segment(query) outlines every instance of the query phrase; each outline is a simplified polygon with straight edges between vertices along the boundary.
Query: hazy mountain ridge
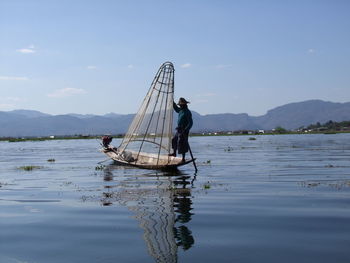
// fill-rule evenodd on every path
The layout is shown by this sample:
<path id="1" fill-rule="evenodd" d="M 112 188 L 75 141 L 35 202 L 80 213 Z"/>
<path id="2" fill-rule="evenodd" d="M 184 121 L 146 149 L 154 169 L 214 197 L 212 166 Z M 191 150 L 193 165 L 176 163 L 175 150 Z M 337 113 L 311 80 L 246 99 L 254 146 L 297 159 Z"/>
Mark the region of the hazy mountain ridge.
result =
<path id="1" fill-rule="evenodd" d="M 341 103 L 327 102 L 319 100 L 310 100 L 296 103 L 292 103 L 277 107 L 269 111 L 264 115 L 256 118 L 255 123 L 260 126 L 264 129 L 271 129 L 277 126 L 281 126 L 288 129 L 293 129 L 297 128 L 301 126 L 306 126 L 310 124 L 319 122 L 322 123 L 326 122 L 330 120 L 335 121 L 339 121 L 350 120 L 350 103 Z"/>
<path id="2" fill-rule="evenodd" d="M 265 115 L 254 117 L 245 113 L 237 114 L 230 113 L 201 115 L 196 112 L 192 111 L 194 124 L 191 132 L 218 131 L 251 130 L 264 129 L 268 130 L 280 126 L 288 129 L 292 129 L 318 122 L 323 123 L 330 120 L 335 121 L 339 121 L 350 120 L 350 102 L 344 103 L 337 103 L 318 100 L 310 100 L 301 102 L 292 103 L 277 107 L 268 111 Z M 121 114 L 109 113 L 102 116 L 98 115 L 88 114 L 84 115 L 80 114 L 51 115 L 37 111 L 29 110 L 15 110 L 6 112 L 0 110 L 0 137 L 12 136 L 10 137 L 28 136 L 71 135 L 82 134 L 91 135 L 108 133 L 115 134 L 125 133 L 135 114 Z M 176 122 L 176 115 L 174 119 Z"/>

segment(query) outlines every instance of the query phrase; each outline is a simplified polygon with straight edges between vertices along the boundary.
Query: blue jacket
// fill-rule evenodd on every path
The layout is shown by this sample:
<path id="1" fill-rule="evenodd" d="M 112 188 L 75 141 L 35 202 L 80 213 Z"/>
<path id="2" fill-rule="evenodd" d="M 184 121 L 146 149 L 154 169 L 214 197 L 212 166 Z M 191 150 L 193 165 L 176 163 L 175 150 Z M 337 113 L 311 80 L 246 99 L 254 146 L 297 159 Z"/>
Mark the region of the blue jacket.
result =
<path id="1" fill-rule="evenodd" d="M 180 128 L 184 131 L 189 132 L 193 124 L 192 115 L 191 111 L 187 108 L 187 106 L 183 108 L 178 107 L 176 103 L 174 101 L 173 106 L 174 110 L 178 113 L 178 120 L 177 124 L 178 128 Z"/>

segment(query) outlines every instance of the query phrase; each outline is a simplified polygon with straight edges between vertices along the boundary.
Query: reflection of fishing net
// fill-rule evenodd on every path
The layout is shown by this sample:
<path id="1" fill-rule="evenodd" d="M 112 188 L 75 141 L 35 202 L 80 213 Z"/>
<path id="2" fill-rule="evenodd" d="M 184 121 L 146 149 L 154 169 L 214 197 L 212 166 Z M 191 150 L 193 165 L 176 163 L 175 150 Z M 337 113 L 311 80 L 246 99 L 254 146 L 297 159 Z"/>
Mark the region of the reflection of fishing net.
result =
<path id="1" fill-rule="evenodd" d="M 123 190 L 118 193 L 118 201 L 123 205 L 127 206 L 130 210 L 135 212 L 136 214 L 135 218 L 140 222 L 140 226 L 144 231 L 143 237 L 148 249 L 149 254 L 154 258 L 156 263 L 173 263 L 177 262 L 177 245 L 175 239 L 174 232 L 175 218 L 173 196 L 173 191 L 171 190 L 172 184 L 171 180 L 168 178 L 157 177 L 155 181 L 151 177 L 147 181 L 147 183 L 140 182 L 140 180 L 129 180 L 126 184 L 122 184 Z"/>
<path id="2" fill-rule="evenodd" d="M 146 243 L 149 254 L 154 258 L 156 263 L 173 263 L 177 262 L 177 256 L 178 248 L 182 247 L 184 251 L 190 249 L 195 242 L 194 238 L 191 231 L 185 224 L 191 221 L 192 214 L 192 199 L 191 188 L 185 188 L 191 184 L 192 186 L 193 181 L 188 181 L 192 178 L 185 176 L 173 176 L 177 173 L 148 173 L 140 175 L 122 177 L 118 176 L 118 184 L 112 186 L 106 186 L 106 192 L 104 192 L 102 201 L 103 205 L 110 205 L 117 202 L 135 213 L 134 218 L 139 221 L 139 225 L 144 231 L 143 239 Z M 104 180 L 108 182 L 116 179 L 112 169 L 119 169 L 109 165 L 104 171 Z"/>
<path id="3" fill-rule="evenodd" d="M 146 153 L 152 157 L 152 163 L 156 165 L 169 162 L 169 157 L 165 157 L 170 153 L 172 132 L 173 114 L 174 82 L 174 68 L 172 63 L 166 62 L 160 67 L 142 104 L 139 110 L 133 120 L 121 144 L 118 148 L 119 152 L 127 153 L 130 150 L 133 154 L 133 159 L 137 165 L 140 162 L 145 162 L 145 158 L 141 157 Z"/>

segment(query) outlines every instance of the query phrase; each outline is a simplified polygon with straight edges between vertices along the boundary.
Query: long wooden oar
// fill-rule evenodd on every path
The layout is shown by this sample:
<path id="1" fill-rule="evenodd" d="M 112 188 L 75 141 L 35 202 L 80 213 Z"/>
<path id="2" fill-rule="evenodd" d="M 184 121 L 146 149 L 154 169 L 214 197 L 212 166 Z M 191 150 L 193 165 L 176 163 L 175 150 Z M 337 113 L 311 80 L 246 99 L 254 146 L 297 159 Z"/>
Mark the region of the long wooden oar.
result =
<path id="1" fill-rule="evenodd" d="M 194 169 L 195 167 L 195 172 L 199 171 L 198 170 L 196 165 L 195 160 L 193 156 L 193 155 L 190 145 L 188 144 L 190 154 L 193 161 Z"/>
<path id="2" fill-rule="evenodd" d="M 111 160 L 111 158 L 108 158 L 108 159 L 98 162 L 98 164 L 100 164 L 109 160 Z"/>

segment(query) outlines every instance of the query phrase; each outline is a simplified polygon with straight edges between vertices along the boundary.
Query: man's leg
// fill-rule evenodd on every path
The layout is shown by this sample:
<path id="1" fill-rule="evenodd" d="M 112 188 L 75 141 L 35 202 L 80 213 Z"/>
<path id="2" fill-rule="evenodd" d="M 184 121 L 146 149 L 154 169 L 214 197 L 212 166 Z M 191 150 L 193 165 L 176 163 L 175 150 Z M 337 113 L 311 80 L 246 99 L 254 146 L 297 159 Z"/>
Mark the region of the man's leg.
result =
<path id="1" fill-rule="evenodd" d="M 178 143 L 179 137 L 177 131 L 176 133 L 172 139 L 172 145 L 173 153 L 168 155 L 172 156 L 176 157 L 177 147 L 178 149 Z"/>
<path id="2" fill-rule="evenodd" d="M 182 162 L 185 162 L 185 157 L 186 153 L 188 150 L 188 132 L 184 132 L 179 135 L 178 148 L 179 146 L 179 153 L 183 154 L 182 155 Z"/>

